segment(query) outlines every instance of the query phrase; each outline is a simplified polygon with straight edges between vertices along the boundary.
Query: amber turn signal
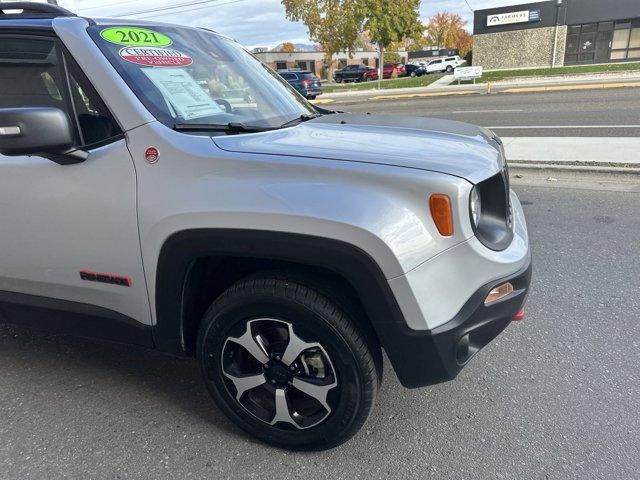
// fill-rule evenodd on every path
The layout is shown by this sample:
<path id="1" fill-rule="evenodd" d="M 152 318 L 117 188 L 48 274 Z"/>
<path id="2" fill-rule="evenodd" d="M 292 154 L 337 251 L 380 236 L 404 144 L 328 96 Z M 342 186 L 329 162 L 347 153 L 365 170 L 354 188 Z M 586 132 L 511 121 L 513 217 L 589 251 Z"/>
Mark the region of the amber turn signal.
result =
<path id="1" fill-rule="evenodd" d="M 444 194 L 432 194 L 429 200 L 429 204 L 432 217 L 439 232 L 443 236 L 448 237 L 453 235 L 453 218 L 450 198 Z"/>
<path id="2" fill-rule="evenodd" d="M 512 293 L 514 290 L 513 284 L 507 282 L 502 284 L 495 288 L 490 291 L 485 300 L 485 305 L 492 303 L 501 299 Z"/>

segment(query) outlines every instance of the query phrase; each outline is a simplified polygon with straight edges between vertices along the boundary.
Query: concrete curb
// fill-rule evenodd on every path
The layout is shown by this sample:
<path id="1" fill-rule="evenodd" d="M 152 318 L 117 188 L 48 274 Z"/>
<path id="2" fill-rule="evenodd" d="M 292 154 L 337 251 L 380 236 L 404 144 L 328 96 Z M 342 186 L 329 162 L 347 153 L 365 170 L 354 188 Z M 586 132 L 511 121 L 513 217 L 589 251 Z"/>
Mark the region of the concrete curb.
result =
<path id="1" fill-rule="evenodd" d="M 565 91 L 583 90 L 602 89 L 625 88 L 635 88 L 640 87 L 640 81 L 636 82 L 604 83 L 596 83 L 568 85 L 541 86 L 539 87 L 518 87 L 502 89 L 494 93 L 531 93 L 542 92 Z"/>
<path id="2" fill-rule="evenodd" d="M 560 164 L 538 163 L 519 162 L 509 161 L 508 163 L 510 172 L 513 174 L 520 171 L 527 172 L 544 172 L 555 173 L 590 174 L 625 175 L 640 176 L 640 167 L 631 167 L 621 166 L 617 167 L 597 165 L 576 165 Z"/>

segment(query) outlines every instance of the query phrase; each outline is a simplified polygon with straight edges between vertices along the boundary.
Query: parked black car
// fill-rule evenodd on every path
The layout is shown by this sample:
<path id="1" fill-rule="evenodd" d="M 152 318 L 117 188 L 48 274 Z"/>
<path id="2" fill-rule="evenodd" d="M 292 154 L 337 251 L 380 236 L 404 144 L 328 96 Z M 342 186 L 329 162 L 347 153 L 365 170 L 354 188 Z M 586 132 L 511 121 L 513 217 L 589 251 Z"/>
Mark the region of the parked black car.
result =
<path id="1" fill-rule="evenodd" d="M 420 76 L 427 74 L 426 68 L 422 66 L 418 65 L 409 64 L 405 65 L 406 75 L 409 76 L 413 77 Z"/>
<path id="2" fill-rule="evenodd" d="M 277 72 L 299 92 L 308 99 L 312 100 L 323 93 L 322 86 L 317 76 L 310 71 L 302 71 L 282 70 Z"/>
<path id="3" fill-rule="evenodd" d="M 374 69 L 362 64 L 357 65 L 348 65 L 345 67 L 334 72 L 333 76 L 336 83 L 348 82 L 349 81 L 358 82 L 362 81 L 366 79 L 366 74 Z"/>

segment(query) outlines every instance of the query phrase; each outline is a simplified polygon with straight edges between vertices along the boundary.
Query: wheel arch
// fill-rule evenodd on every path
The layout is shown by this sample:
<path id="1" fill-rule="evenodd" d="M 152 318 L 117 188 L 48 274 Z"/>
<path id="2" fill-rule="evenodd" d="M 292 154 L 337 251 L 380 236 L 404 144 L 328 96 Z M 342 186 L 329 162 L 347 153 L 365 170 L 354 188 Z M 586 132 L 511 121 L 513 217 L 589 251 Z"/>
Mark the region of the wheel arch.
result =
<path id="1" fill-rule="evenodd" d="M 398 304 L 382 271 L 373 258 L 357 246 L 342 241 L 301 234 L 237 229 L 196 229 L 181 231 L 168 238 L 161 249 L 157 267 L 155 299 L 157 321 L 153 331 L 156 347 L 163 352 L 180 355 L 192 355 L 199 322 L 211 302 L 229 286 L 245 276 L 261 271 L 293 271 L 298 275 L 309 275 L 354 298 L 354 308 L 360 309 L 372 335 L 387 351 L 390 358 L 397 345 L 386 342 L 397 333 L 408 328 Z"/>

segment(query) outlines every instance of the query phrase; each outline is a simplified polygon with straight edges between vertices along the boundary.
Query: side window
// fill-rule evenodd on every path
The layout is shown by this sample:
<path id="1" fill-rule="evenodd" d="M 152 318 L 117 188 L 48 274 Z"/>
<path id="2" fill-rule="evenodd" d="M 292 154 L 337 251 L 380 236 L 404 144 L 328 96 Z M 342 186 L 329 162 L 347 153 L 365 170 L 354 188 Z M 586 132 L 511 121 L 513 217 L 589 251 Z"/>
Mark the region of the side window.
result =
<path id="1" fill-rule="evenodd" d="M 53 107 L 65 111 L 76 127 L 76 144 L 81 147 L 104 141 L 121 133 L 113 118 L 88 81 L 71 59 L 66 59 L 70 69 L 68 78 L 65 72 L 59 44 L 54 38 L 0 37 L 0 108 L 31 107 Z"/>
<path id="2" fill-rule="evenodd" d="M 25 107 L 35 106 L 60 108 L 66 111 L 67 105 L 63 97 L 64 87 L 64 80 L 59 63 L 59 58 L 55 41 L 50 39 L 0 38 L 0 95 L 0 108 Z"/>
<path id="3" fill-rule="evenodd" d="M 86 146 L 102 143 L 120 135 L 122 133 L 115 120 L 104 103 L 79 67 L 71 57 L 67 56 L 66 59 L 69 76 L 70 89 L 75 112 L 82 137 L 82 143 Z"/>
<path id="4" fill-rule="evenodd" d="M 296 78 L 297 77 L 293 74 L 289 73 L 282 73 L 281 76 L 286 80 L 295 80 Z"/>

